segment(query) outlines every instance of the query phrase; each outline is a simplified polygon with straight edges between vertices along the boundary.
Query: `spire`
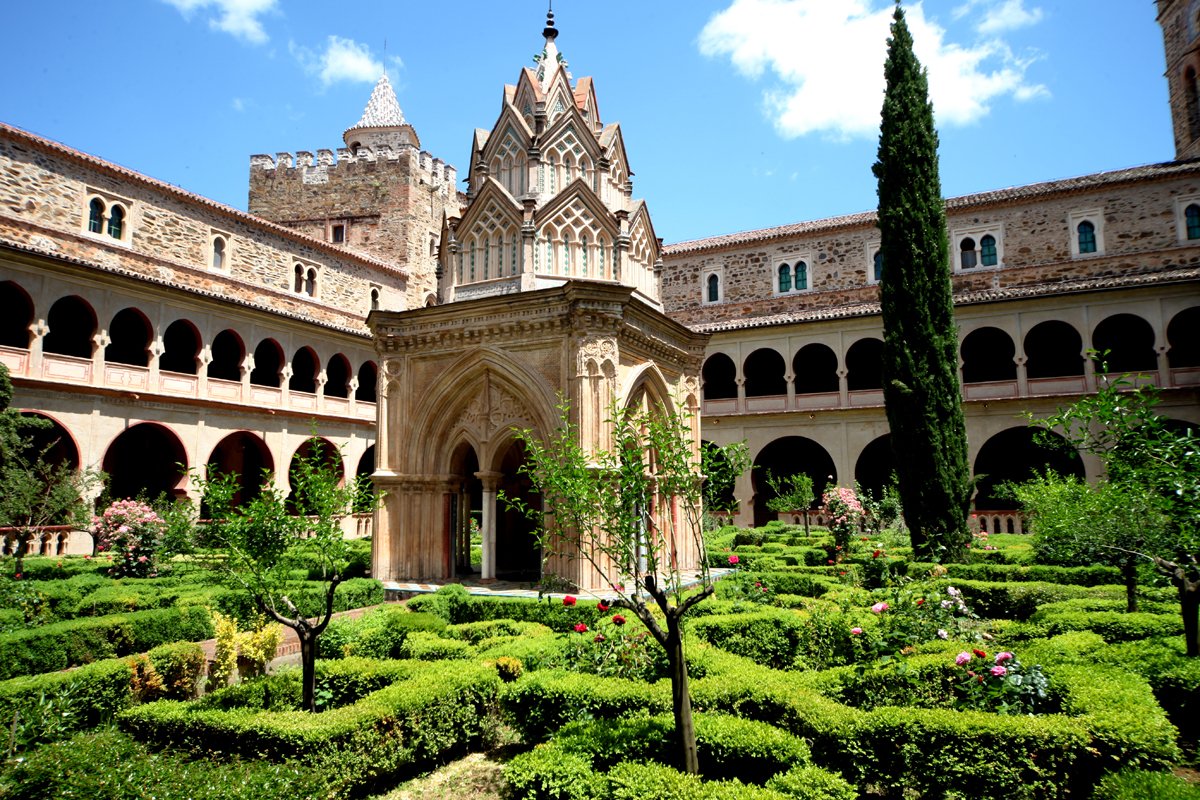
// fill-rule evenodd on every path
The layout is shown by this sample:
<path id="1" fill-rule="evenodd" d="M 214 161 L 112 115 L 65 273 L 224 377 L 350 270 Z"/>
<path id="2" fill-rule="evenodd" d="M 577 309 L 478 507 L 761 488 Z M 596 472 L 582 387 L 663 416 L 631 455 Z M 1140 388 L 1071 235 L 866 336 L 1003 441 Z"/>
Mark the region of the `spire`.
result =
<path id="1" fill-rule="evenodd" d="M 545 90 L 549 84 L 555 69 L 561 61 L 565 69 L 566 63 L 561 58 L 555 42 L 558 32 L 554 20 L 554 15 L 551 2 L 547 15 L 546 26 L 542 32 L 545 39 L 545 46 L 538 60 L 539 65 L 537 74 L 541 88 Z"/>
<path id="2" fill-rule="evenodd" d="M 406 124 L 404 116 L 388 77 L 386 73 L 381 76 L 372 93 L 360 120 L 348 130 L 367 128 L 399 127 Z"/>

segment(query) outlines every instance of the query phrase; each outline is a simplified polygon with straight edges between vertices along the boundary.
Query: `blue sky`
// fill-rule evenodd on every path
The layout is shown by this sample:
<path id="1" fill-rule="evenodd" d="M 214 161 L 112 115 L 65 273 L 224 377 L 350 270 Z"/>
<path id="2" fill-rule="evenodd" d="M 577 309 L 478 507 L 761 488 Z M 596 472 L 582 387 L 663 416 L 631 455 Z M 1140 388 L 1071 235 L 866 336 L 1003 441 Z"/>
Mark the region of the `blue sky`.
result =
<path id="1" fill-rule="evenodd" d="M 466 173 L 473 128 L 490 128 L 499 111 L 503 90 L 541 48 L 546 0 L 461 0 L 438 5 L 407 0 L 358 0 L 350 5 L 291 0 L 121 0 L 99 6 L 83 0 L 45 0 L 6 6 L 8 80 L 0 83 L 0 120 L 243 209 L 250 154 L 340 147 L 342 130 L 357 122 L 380 70 L 388 70 L 405 113 L 427 150 Z M 557 0 L 558 45 L 575 77 L 594 77 L 603 120 L 621 122 L 635 176 L 635 195 L 648 200 L 659 237 L 672 242 L 872 209 L 876 202 L 873 176 L 888 0 Z M 906 4 L 919 55 L 929 69 L 940 133 L 943 189 L 950 196 L 1166 160 L 1173 156 L 1161 39 L 1152 0 L 929 0 Z"/>

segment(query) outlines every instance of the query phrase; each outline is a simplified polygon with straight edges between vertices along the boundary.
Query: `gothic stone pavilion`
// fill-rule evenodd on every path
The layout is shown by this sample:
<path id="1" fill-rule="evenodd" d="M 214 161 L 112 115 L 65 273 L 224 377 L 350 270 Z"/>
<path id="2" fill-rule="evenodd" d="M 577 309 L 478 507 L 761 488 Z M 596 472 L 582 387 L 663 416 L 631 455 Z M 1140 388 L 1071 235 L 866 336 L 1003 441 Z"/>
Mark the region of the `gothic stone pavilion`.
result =
<path id="1" fill-rule="evenodd" d="M 441 233 L 438 306 L 401 312 L 374 312 L 370 319 L 381 361 L 376 484 L 385 497 L 376 528 L 375 575 L 444 579 L 470 567 L 469 527 L 475 510 L 481 511 L 482 577 L 539 577 L 542 562 L 527 521 L 497 500 L 497 492 L 527 496 L 529 488 L 518 473 L 524 457 L 513 428 L 530 429 L 541 439 L 558 425 L 558 401 L 567 400 L 584 447 L 608 447 L 610 410 L 655 404 L 690 413 L 697 452 L 699 445 L 699 371 L 707 338 L 666 317 L 658 297 L 659 246 L 644 201 L 635 201 L 619 125 L 602 123 L 591 78 L 573 84 L 557 48 L 552 14 L 538 69 L 523 69 L 515 86 L 505 86 L 501 113 L 491 130 L 474 134 L 467 198 L 461 217 L 449 217 Z M 606 578 L 579 560 L 557 554 L 546 563 L 546 570 L 581 587 L 603 587 Z M 699 554 L 683 530 L 676 528 L 673 550 L 682 569 L 696 569 Z"/>
<path id="2" fill-rule="evenodd" d="M 699 410 L 704 439 L 719 443 L 746 440 L 758 468 L 738 479 L 739 524 L 770 520 L 763 468 L 876 489 L 889 477 L 891 457 L 879 379 L 878 233 L 871 212 L 660 246 L 644 203 L 634 200 L 620 127 L 601 123 L 592 80 L 572 81 L 558 55 L 553 24 L 547 26 L 545 55 L 505 90 L 497 124 L 474 134 L 466 193 L 458 192 L 456 170 L 424 150 L 384 77 L 340 148 L 252 156 L 248 214 L 0 123 L 0 358 L 14 376 L 16 406 L 54 422 L 58 459 L 107 471 L 116 495 L 196 494 L 177 464 L 242 471 L 248 492 L 262 467 L 286 490 L 289 461 L 302 451 L 312 425 L 342 449 L 344 474 L 371 475 L 388 494 L 375 522 L 375 574 L 384 579 L 449 578 L 466 564 L 464 533 L 473 518 L 486 532 L 484 575 L 535 575 L 539 563 L 522 523 L 494 503 L 497 490 L 522 491 L 512 425 L 544 433 L 556 422 L 555 399 L 565 395 L 588 443 L 604 444 L 608 405 L 661 401 Z M 1189 0 L 1158 0 L 1177 160 L 947 199 L 947 216 L 970 461 L 982 485 L 974 504 L 988 530 L 1020 528 L 1020 517 L 993 486 L 1049 464 L 1095 479 L 1101 465 L 1045 452 L 1032 439 L 1022 413 L 1043 414 L 1093 391 L 1103 376 L 1086 352 L 1108 349 L 1110 370 L 1136 372 L 1162 389 L 1163 412 L 1187 425 L 1200 422 L 1200 8 Z M 91 546 L 54 533 L 39 543 L 45 553 Z M 547 567 L 586 586 L 596 579 L 563 562 Z M 352 532 L 370 532 L 372 518 L 357 517 Z"/>

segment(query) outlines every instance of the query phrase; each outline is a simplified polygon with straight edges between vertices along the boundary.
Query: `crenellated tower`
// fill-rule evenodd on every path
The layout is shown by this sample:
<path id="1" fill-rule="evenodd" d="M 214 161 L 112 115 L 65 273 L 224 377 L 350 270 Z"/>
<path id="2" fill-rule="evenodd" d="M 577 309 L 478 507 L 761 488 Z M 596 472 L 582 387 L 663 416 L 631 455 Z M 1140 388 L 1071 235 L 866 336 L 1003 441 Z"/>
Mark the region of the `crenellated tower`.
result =
<path id="1" fill-rule="evenodd" d="M 603 124 L 592 79 L 586 77 L 574 82 L 556 42 L 558 34 L 551 10 L 543 32 L 544 47 L 533 68 L 523 68 L 515 85 L 505 85 L 500 115 L 490 130 L 477 129 L 473 138 L 466 207 L 461 217 L 450 216 L 441 234 L 439 297 L 444 302 L 553 287 L 570 280 L 598 281 L 631 287 L 638 298 L 659 310 L 660 241 L 656 237 L 646 203 L 632 198 L 632 176 L 619 124 Z"/>
<path id="2" fill-rule="evenodd" d="M 343 133 L 344 148 L 326 149 L 251 156 L 248 211 L 318 238 L 395 264 L 409 275 L 406 308 L 420 307 L 434 301 L 436 290 L 437 246 L 445 215 L 457 216 L 461 210 L 455 169 L 420 148 L 419 136 L 404 116 L 386 73 L 378 80 L 360 120 Z"/>

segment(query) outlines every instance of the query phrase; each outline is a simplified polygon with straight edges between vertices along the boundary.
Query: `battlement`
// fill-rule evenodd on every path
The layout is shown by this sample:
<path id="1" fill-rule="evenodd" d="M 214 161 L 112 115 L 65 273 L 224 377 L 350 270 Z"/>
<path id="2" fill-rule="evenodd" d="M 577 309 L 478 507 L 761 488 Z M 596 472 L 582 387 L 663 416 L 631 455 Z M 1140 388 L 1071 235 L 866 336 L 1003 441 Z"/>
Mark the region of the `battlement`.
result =
<path id="1" fill-rule="evenodd" d="M 327 179 L 330 173 L 344 167 L 351 168 L 360 163 L 367 164 L 397 162 L 408 159 L 409 152 L 416 149 L 407 147 L 397 150 L 385 145 L 374 147 L 360 146 L 356 152 L 344 147 L 335 149 L 318 149 L 315 154 L 311 151 L 279 152 L 273 156 L 268 154 L 257 154 L 250 157 L 250 171 L 303 170 L 305 178 L 310 180 L 317 174 Z M 457 183 L 457 169 L 424 150 L 416 152 L 416 167 L 425 174 L 432 185 L 446 184 L 452 187 Z"/>

